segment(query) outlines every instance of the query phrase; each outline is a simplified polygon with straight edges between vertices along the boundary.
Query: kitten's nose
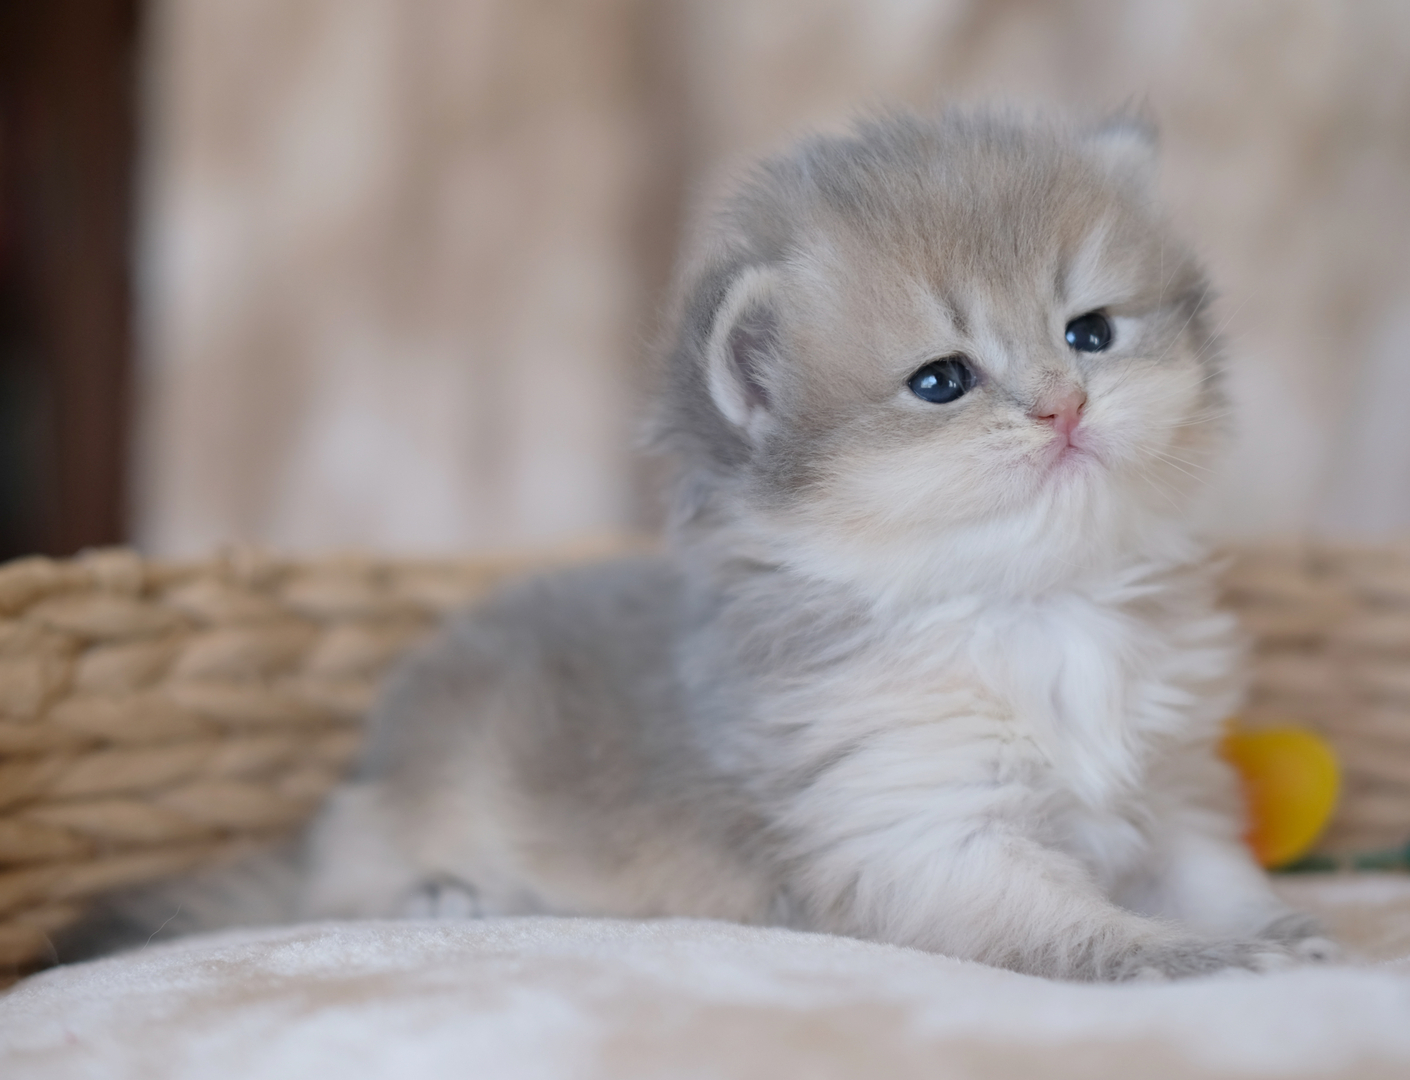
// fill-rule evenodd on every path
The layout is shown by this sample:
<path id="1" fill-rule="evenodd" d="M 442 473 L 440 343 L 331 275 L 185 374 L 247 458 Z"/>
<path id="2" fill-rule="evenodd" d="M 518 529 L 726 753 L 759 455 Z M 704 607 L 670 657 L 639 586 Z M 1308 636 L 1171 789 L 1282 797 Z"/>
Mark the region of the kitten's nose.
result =
<path id="1" fill-rule="evenodd" d="M 1028 414 L 1036 420 L 1050 423 L 1058 434 L 1069 440 L 1073 430 L 1078 426 L 1087 398 L 1086 393 L 1079 388 L 1073 387 L 1041 399 Z"/>

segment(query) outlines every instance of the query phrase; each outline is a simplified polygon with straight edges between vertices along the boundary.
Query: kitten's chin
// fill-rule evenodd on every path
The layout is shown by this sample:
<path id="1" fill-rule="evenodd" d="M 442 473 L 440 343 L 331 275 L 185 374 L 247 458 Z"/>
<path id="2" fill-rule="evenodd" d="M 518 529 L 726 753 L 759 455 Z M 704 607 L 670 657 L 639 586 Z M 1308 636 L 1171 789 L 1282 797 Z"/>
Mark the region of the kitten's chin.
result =
<path id="1" fill-rule="evenodd" d="M 1028 500 L 978 520 L 948 522 L 941 520 L 872 520 L 869 527 L 838 529 L 834 521 L 806 514 L 786 519 L 755 519 L 746 531 L 756 552 L 768 551 L 765 562 L 784 565 L 807 576 L 853 587 L 880 602 L 910 604 L 976 594 L 1024 596 L 1099 585 L 1133 567 L 1184 562 L 1197 557 L 1201 548 L 1192 538 L 1180 505 L 1170 500 L 1149 500 L 1144 489 L 1123 487 L 1120 470 L 1109 469 L 1090 449 L 1074 449 L 1052 461 Z"/>
<path id="2" fill-rule="evenodd" d="M 1105 463 L 1093 448 L 1077 442 L 1055 442 L 1043 450 L 1036 466 L 1046 483 L 1065 483 L 1094 479 L 1097 471 L 1105 469 Z"/>

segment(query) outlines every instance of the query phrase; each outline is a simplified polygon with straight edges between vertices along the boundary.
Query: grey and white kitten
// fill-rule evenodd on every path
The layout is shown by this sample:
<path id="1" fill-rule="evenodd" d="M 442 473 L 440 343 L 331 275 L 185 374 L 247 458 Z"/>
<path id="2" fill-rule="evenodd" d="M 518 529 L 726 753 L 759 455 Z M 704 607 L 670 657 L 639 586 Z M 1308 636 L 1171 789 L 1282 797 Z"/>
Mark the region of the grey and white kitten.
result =
<path id="1" fill-rule="evenodd" d="M 761 165 L 714 219 L 684 273 L 657 428 L 680 466 L 666 552 L 520 583 L 454 623 L 397 670 L 375 714 L 362 772 L 337 792 L 311 835 L 301 916 L 383 916 L 412 911 L 711 917 L 848 934 L 1060 978 L 1112 979 L 1266 967 L 1333 948 L 1277 900 L 1243 845 L 1234 777 L 1214 752 L 1222 720 L 1237 707 L 1240 654 L 1233 619 L 1215 609 L 1211 571 L 1186 525 L 1196 479 L 1219 449 L 1222 400 L 1204 276 L 1155 208 L 1152 137 L 1134 120 L 1086 129 L 986 112 L 948 112 L 933 121 L 903 115 L 863 122 L 847 137 L 816 137 Z"/>

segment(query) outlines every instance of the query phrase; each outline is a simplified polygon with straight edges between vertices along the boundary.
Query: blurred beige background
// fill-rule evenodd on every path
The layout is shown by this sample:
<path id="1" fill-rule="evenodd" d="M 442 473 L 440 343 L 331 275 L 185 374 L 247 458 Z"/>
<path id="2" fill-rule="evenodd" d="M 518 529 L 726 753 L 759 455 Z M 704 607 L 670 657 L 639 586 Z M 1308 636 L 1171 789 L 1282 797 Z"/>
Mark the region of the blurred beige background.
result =
<path id="1" fill-rule="evenodd" d="M 860 106 L 996 97 L 1098 113 L 1139 101 L 1162 123 L 1165 194 L 1218 281 L 1239 418 L 1239 444 L 1209 506 L 1211 528 L 1224 535 L 1324 532 L 1381 536 L 1410 523 L 1410 154 L 1410 6 L 1398 2 L 922 0 L 157 0 L 149 25 L 141 253 L 141 404 L 136 537 L 152 553 L 195 553 L 234 538 L 291 548 L 367 546 L 408 552 L 506 546 L 649 527 L 656 517 L 649 470 L 633 456 L 634 418 L 647 374 L 650 342 L 682 219 L 742 161 L 806 128 L 834 127 Z"/>

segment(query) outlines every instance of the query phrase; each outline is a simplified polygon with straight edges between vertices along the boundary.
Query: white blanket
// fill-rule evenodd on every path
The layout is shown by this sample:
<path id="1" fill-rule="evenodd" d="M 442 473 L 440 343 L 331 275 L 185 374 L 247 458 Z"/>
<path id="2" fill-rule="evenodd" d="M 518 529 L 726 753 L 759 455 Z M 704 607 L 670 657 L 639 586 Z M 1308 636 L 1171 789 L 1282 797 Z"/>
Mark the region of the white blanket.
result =
<path id="1" fill-rule="evenodd" d="M 7 1080 L 87 1078 L 340 1078 L 712 1078 L 1096 1078 L 1410 1076 L 1410 878 L 1297 881 L 1283 886 L 1293 901 L 1319 912 L 1356 955 L 1353 963 L 1263 975 L 1227 974 L 1179 983 L 1093 986 L 1049 982 L 937 956 L 839 938 L 697 921 L 639 922 L 536 918 L 474 921 L 338 923 L 210 935 L 39 974 L 0 998 L 0 1075 Z"/>

